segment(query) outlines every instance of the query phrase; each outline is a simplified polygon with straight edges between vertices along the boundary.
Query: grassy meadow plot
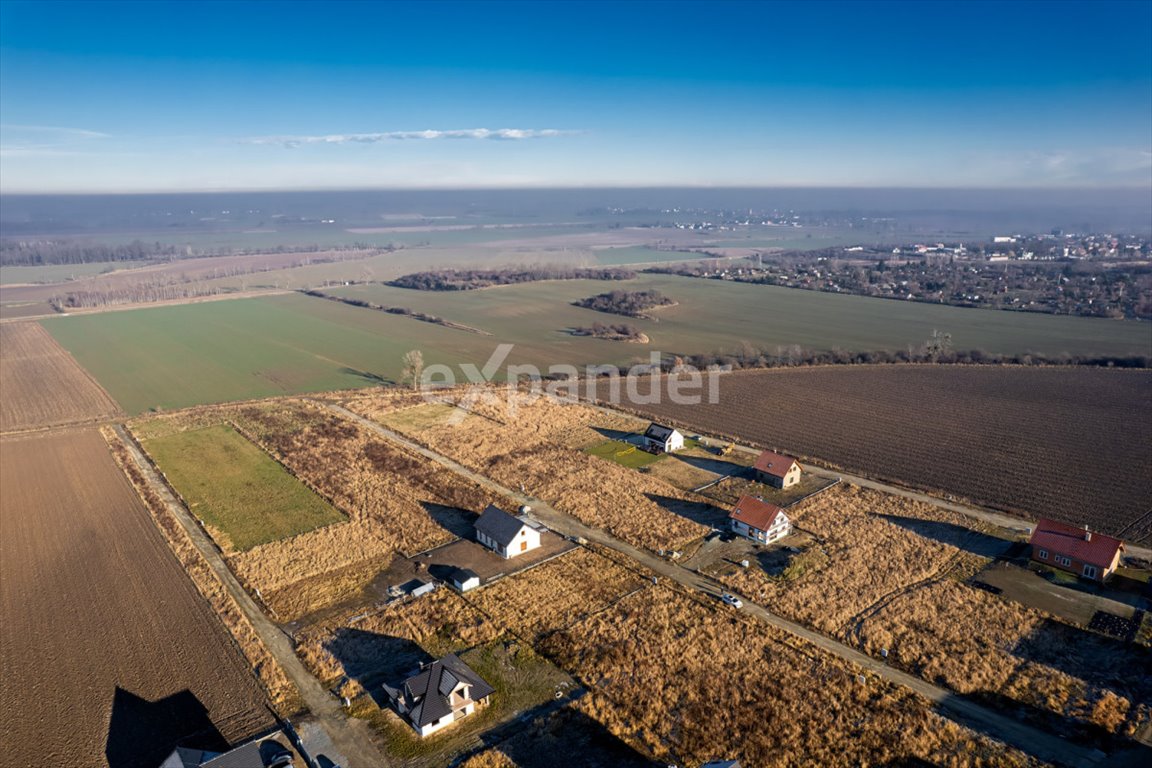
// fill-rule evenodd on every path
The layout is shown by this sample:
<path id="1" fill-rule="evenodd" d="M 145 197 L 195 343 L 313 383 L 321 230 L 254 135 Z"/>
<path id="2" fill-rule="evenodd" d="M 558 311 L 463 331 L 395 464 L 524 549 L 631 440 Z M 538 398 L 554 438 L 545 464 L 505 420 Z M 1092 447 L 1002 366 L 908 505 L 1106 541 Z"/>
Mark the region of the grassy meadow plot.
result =
<path id="1" fill-rule="evenodd" d="M 176 433 L 148 441 L 147 450 L 196 515 L 212 528 L 214 537 L 226 550 L 245 551 L 257 545 L 289 537 L 346 519 L 343 515 L 288 473 L 270 457 L 229 426 L 219 425 Z"/>
<path id="2" fill-rule="evenodd" d="M 225 546 L 229 565 L 244 584 L 259 591 L 281 620 L 298 618 L 343 601 L 373 601 L 379 597 L 364 592 L 377 574 L 388 567 L 394 556 L 415 554 L 452 541 L 458 536 L 445 523 L 449 510 L 453 517 L 472 514 L 492 503 L 508 506 L 507 502 L 417 456 L 375 438 L 359 425 L 308 403 L 285 400 L 268 403 L 212 407 L 139 419 L 131 424 L 132 431 L 162 469 L 178 468 L 169 478 L 193 506 L 191 510 L 216 527 L 202 509 L 214 502 L 230 512 L 219 524 L 225 535 L 241 536 L 232 552 Z M 242 474 L 233 469 L 242 461 L 249 466 Z M 244 436 L 232 433 L 227 424 L 234 425 Z M 330 500 L 336 511 L 318 497 Z"/>

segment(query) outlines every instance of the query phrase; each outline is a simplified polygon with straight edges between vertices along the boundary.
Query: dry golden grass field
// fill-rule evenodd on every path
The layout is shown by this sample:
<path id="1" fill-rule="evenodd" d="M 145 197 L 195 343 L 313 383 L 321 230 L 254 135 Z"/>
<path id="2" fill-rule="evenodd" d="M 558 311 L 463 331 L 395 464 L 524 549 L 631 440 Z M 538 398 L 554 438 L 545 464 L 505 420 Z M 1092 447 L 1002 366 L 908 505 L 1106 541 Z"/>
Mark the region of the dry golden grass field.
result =
<path id="1" fill-rule="evenodd" d="M 281 621 L 296 618 L 341 600 L 351 598 L 398 554 L 411 555 L 451 541 L 457 536 L 442 522 L 440 509 L 457 509 L 476 513 L 492 502 L 509 508 L 510 503 L 443 469 L 425 458 L 409 454 L 370 435 L 363 427 L 309 402 L 288 400 L 268 403 L 201 408 L 175 414 L 141 419 L 131 425 L 146 451 L 151 441 L 180 431 L 227 423 L 267 452 L 297 478 L 344 513 L 349 520 L 256 546 L 241 552 L 226 551 L 230 567 L 249 588 L 257 589 Z M 213 467 L 200 468 L 209 475 Z"/>
<path id="2" fill-rule="evenodd" d="M 587 455 L 578 447 L 605 440 L 595 428 L 619 428 L 604 413 L 581 405 L 564 405 L 545 398 L 510 398 L 505 390 L 493 390 L 494 397 L 469 403 L 470 412 L 462 419 L 449 418 L 450 410 L 434 404 L 418 406 L 440 416 L 439 420 L 421 418 L 416 414 L 395 410 L 386 396 L 351 397 L 346 407 L 405 434 L 409 437 L 510 488 L 519 488 L 589 525 L 603 529 L 633 545 L 654 550 L 679 550 L 703 536 L 708 528 L 673 510 L 677 507 L 708 502 L 703 498 L 687 493 L 658 478 L 643 475 L 615 463 Z M 633 420 L 620 417 L 631 428 Z"/>
<path id="3" fill-rule="evenodd" d="M 153 768 L 166 756 L 177 739 L 199 731 L 205 739 L 239 740 L 272 726 L 264 695 L 243 656 L 185 572 L 116 463 L 98 429 L 0 439 L 0 611 L 5 619 L 0 624 L 0 716 L 3 720 L 4 764 Z"/>
<path id="4" fill-rule="evenodd" d="M 36 322 L 0 323 L 0 393 L 0 431 L 4 432 L 97 419 L 118 414 L 120 408 L 83 368 Z"/>
<path id="5" fill-rule="evenodd" d="M 836 659 L 745 616 L 709 605 L 670 587 L 653 586 L 540 641 L 542 651 L 593 689 L 578 705 L 581 711 L 637 750 L 662 762 L 693 766 L 715 757 L 720 744 L 725 758 L 756 766 L 822 765 L 835 766 L 905 764 L 913 758 L 947 766 L 1028 765 L 1027 758 L 930 712 L 925 702 L 907 691 L 870 678 L 865 685 L 855 679 L 856 672 Z"/>
<path id="6" fill-rule="evenodd" d="M 893 662 L 928 680 L 961 693 L 1014 702 L 1033 708 L 1037 718 L 1098 726 L 1110 733 L 1130 733 L 1148 719 L 1152 697 L 1152 657 L 1143 647 L 1127 646 L 1064 623 L 1044 613 L 961 583 L 1008 544 L 982 531 L 971 519 L 917 501 L 843 484 L 788 510 L 796 525 L 816 538 L 780 572 L 771 575 L 755 560 L 750 568 L 724 567 L 716 576 L 734 589 L 777 612 L 820 631 L 862 647 L 876 655 L 886 647 Z"/>

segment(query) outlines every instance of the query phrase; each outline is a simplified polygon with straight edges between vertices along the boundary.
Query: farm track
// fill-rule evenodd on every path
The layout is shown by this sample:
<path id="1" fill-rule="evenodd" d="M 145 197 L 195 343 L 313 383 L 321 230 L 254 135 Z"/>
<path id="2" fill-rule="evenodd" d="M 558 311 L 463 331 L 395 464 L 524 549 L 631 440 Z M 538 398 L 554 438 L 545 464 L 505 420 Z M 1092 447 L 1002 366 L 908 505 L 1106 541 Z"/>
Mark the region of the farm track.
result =
<path id="1" fill-rule="evenodd" d="M 1021 723 L 1009 715 L 1001 713 L 876 660 L 847 645 L 769 612 L 761 606 L 746 601 L 745 611 L 772 626 L 806 641 L 825 651 L 892 683 L 908 688 L 932 702 L 940 713 L 991 737 L 1005 742 L 1048 762 L 1077 767 L 1098 765 L 1102 759 L 1102 753 L 1069 743 L 1058 737 Z M 432 459 L 451 471 L 513 499 L 532 506 L 534 516 L 556 531 L 569 536 L 579 536 L 617 551 L 657 573 L 693 590 L 716 597 L 726 590 L 720 583 L 711 578 L 691 571 L 627 544 L 601 530 L 592 528 L 532 497 L 505 487 L 437 452 L 427 448 L 341 406 L 330 403 L 319 403 L 334 413 L 357 422 L 382 437 L 405 449 Z"/>
<path id="2" fill-rule="evenodd" d="M 329 755 L 350 768 L 365 766 L 388 766 L 388 762 L 375 746 L 367 724 L 348 717 L 334 698 L 304 666 L 297 655 L 291 641 L 278 626 L 268 618 L 231 572 L 217 547 L 154 469 L 135 440 L 121 424 L 113 427 L 150 485 L 161 497 L 188 534 L 205 560 L 243 612 L 269 651 L 273 654 L 297 689 L 312 715 L 316 717 L 342 756 Z"/>

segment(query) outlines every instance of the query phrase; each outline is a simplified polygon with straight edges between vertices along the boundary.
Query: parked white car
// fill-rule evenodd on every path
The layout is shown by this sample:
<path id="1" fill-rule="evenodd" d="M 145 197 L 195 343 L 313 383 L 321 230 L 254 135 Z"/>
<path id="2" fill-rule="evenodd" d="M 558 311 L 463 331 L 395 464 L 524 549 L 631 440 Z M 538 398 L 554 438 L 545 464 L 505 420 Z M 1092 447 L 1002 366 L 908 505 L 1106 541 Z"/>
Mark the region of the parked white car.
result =
<path id="1" fill-rule="evenodd" d="M 736 608 L 742 608 L 743 604 L 742 600 L 734 595 L 727 593 L 723 593 L 720 598 L 723 602 Z"/>

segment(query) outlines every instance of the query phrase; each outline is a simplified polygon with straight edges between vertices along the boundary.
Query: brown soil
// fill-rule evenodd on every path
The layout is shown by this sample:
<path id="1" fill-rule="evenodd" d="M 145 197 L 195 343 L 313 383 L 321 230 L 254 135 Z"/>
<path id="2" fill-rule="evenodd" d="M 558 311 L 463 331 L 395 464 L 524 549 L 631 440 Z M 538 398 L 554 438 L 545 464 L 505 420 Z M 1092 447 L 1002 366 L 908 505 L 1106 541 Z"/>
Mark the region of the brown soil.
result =
<path id="1" fill-rule="evenodd" d="M 1152 417 L 1152 373 L 1091 368 L 909 365 L 821 367 L 733 373 L 720 379 L 720 403 L 683 406 L 666 403 L 643 407 L 649 415 L 838 466 L 851 472 L 950 494 L 999 509 L 1035 516 L 1052 516 L 1144 544 L 1152 543 L 1152 524 L 1147 469 L 1152 463 L 1152 443 L 1146 436 Z"/>
<path id="2" fill-rule="evenodd" d="M 113 459 L 97 429 L 0 440 L 0 615 L 0 653 L 5 665 L 0 680 L 0 716 L 4 723 L 4 763 L 14 765 L 57 765 L 127 768 L 153 768 L 168 754 L 174 741 L 193 734 L 207 745 L 242 740 L 272 726 L 262 690 L 228 633 L 191 582 Z"/>
<path id="3" fill-rule="evenodd" d="M 115 415 L 121 410 L 112 399 L 70 355 L 37 323 L 21 322 L 0 325 L 0 421 L 0 431 L 4 432 L 77 422 Z"/>

